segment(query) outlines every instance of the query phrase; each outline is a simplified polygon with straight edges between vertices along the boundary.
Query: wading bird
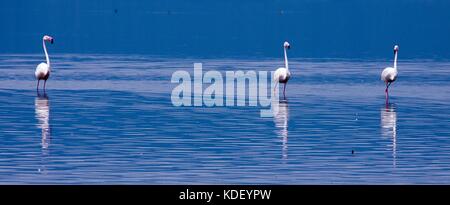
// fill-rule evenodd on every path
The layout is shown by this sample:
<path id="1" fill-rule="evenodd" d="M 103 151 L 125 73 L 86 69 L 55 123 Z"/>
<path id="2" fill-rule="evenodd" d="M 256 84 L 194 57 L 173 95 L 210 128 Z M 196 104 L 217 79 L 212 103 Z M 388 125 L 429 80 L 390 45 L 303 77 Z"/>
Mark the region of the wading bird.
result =
<path id="1" fill-rule="evenodd" d="M 386 104 L 388 104 L 388 100 L 389 96 L 388 91 L 389 93 L 389 87 L 393 81 L 394 82 L 397 78 L 398 71 L 397 68 L 397 56 L 399 48 L 398 44 L 397 46 L 396 44 L 394 47 L 394 67 L 388 67 L 383 70 L 381 74 L 381 80 L 383 80 L 386 84 L 385 94 L 386 96 Z"/>
<path id="2" fill-rule="evenodd" d="M 286 41 L 283 46 L 285 46 L 284 47 L 285 67 L 278 68 L 275 72 L 274 75 L 275 86 L 274 87 L 274 92 L 276 92 L 277 86 L 279 83 L 283 83 L 284 85 L 283 94 L 285 101 L 286 99 L 285 92 L 287 83 L 291 76 L 291 74 L 288 67 L 287 50 L 288 49 L 290 49 L 290 44 Z"/>
<path id="3" fill-rule="evenodd" d="M 50 42 L 52 45 L 54 41 L 52 37 L 47 35 L 46 34 L 43 38 L 43 47 L 45 54 L 46 59 L 46 63 L 43 62 L 39 64 L 36 68 L 35 75 L 36 79 L 38 80 L 36 89 L 38 90 L 39 88 L 39 84 L 40 80 L 44 80 L 44 93 L 45 91 L 46 82 L 50 75 L 51 69 L 49 57 L 47 51 L 46 45 L 46 41 Z"/>

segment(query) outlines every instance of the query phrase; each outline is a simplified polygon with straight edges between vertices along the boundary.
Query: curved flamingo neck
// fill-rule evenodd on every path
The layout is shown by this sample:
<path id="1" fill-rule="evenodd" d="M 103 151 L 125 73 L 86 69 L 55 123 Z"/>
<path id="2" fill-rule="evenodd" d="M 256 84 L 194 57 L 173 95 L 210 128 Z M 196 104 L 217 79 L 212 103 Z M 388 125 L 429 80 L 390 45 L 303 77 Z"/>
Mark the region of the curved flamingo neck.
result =
<path id="1" fill-rule="evenodd" d="M 46 61 L 49 68 L 50 68 L 50 62 L 46 46 L 45 41 L 44 39 L 43 41 L 43 46 L 46 58 Z"/>
<path id="2" fill-rule="evenodd" d="M 398 51 L 395 51 L 394 58 L 394 68 L 397 69 L 397 59 Z"/>
<path id="3" fill-rule="evenodd" d="M 287 52 L 286 48 L 284 48 L 284 52 L 285 62 L 285 66 L 286 70 L 289 70 L 288 65 Z"/>

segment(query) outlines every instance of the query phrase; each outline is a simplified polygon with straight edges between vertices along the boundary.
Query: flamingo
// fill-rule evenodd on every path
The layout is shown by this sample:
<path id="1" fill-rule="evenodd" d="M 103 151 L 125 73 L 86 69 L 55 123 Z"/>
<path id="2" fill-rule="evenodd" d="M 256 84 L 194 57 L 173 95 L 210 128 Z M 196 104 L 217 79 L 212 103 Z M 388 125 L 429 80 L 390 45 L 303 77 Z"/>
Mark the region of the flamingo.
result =
<path id="1" fill-rule="evenodd" d="M 394 67 L 387 67 L 382 71 L 381 76 L 381 80 L 383 80 L 386 84 L 385 94 L 386 96 L 386 106 L 388 103 L 388 98 L 389 96 L 388 91 L 389 87 L 393 81 L 394 82 L 397 78 L 398 71 L 397 68 L 397 56 L 399 48 L 398 44 L 397 46 L 396 44 L 394 47 Z"/>
<path id="2" fill-rule="evenodd" d="M 274 82 L 275 80 L 274 92 L 276 92 L 277 85 L 280 83 L 283 83 L 284 85 L 283 94 L 285 101 L 286 99 L 285 93 L 286 85 L 291 76 L 291 74 L 288 67 L 287 50 L 288 49 L 290 49 L 290 44 L 286 41 L 285 41 L 283 46 L 284 48 L 285 66 L 277 69 L 274 74 Z"/>
<path id="3" fill-rule="evenodd" d="M 39 84 L 40 80 L 44 80 L 44 91 L 45 93 L 46 82 L 50 75 L 51 69 L 49 57 L 47 51 L 46 45 L 46 41 L 49 41 L 52 45 L 54 41 L 52 36 L 44 35 L 43 40 L 43 48 L 45 53 L 46 59 L 46 63 L 43 62 L 41 63 L 36 67 L 35 76 L 38 81 L 36 89 L 38 90 L 39 88 Z"/>

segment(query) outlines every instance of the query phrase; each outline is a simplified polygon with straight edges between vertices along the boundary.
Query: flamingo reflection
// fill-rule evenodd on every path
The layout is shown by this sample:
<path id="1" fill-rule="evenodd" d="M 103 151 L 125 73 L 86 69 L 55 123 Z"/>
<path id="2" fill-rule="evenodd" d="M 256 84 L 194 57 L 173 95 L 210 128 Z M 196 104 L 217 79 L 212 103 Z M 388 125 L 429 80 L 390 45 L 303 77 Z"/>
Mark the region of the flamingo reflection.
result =
<path id="1" fill-rule="evenodd" d="M 394 104 L 387 105 L 381 109 L 381 128 L 382 136 L 392 138 L 392 149 L 393 165 L 395 168 L 396 164 L 396 153 L 397 133 L 397 119 L 396 108 Z"/>
<path id="2" fill-rule="evenodd" d="M 282 155 L 283 159 L 287 159 L 288 153 L 287 155 L 288 147 L 288 127 L 289 111 L 287 102 L 280 102 L 274 111 L 274 118 L 275 126 L 278 130 L 276 132 L 278 136 L 282 138 Z"/>
<path id="3" fill-rule="evenodd" d="M 41 144 L 43 149 L 47 149 L 50 143 L 50 126 L 49 121 L 50 113 L 49 100 L 48 96 L 44 93 L 45 94 L 41 94 L 38 92 L 37 96 L 35 99 L 35 114 L 37 121 L 38 119 L 37 127 L 41 129 L 41 133 L 42 137 L 41 140 Z"/>

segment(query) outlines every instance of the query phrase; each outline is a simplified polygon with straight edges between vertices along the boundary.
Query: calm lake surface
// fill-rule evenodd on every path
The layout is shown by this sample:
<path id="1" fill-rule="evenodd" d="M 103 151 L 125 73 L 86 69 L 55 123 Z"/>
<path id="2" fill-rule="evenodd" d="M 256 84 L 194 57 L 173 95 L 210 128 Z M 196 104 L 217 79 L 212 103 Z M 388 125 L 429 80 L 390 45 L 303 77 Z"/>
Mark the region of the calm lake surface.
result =
<path id="1" fill-rule="evenodd" d="M 399 78 L 391 87 L 390 105 L 385 107 L 384 84 L 379 77 L 382 69 L 392 64 L 392 59 L 290 59 L 291 79 L 287 88 L 288 104 L 280 104 L 280 112 L 274 118 L 260 118 L 260 107 L 174 107 L 171 102 L 171 90 L 179 84 L 170 83 L 172 73 L 178 70 L 193 72 L 193 63 L 203 63 L 203 70 L 242 70 L 271 71 L 283 65 L 282 58 L 220 59 L 171 58 L 131 55 L 103 55 L 75 54 L 51 55 L 52 73 L 48 82 L 46 95 L 36 93 L 34 71 L 36 65 L 44 60 L 42 55 L 24 55 L 2 54 L 0 60 L 0 184 L 7 184 L 388 184 L 450 184 L 450 61 L 416 60 L 399 60 Z"/>

